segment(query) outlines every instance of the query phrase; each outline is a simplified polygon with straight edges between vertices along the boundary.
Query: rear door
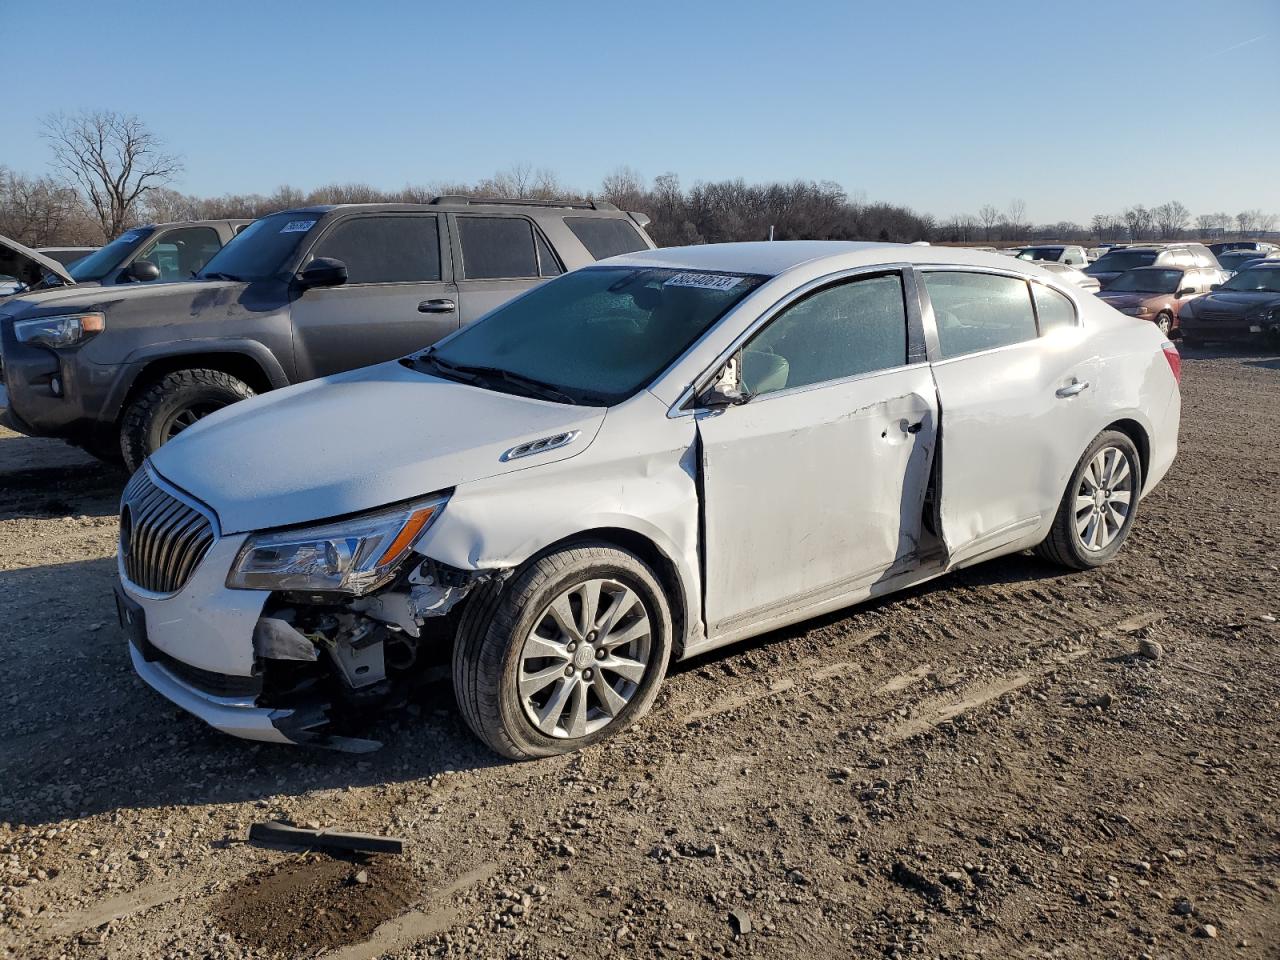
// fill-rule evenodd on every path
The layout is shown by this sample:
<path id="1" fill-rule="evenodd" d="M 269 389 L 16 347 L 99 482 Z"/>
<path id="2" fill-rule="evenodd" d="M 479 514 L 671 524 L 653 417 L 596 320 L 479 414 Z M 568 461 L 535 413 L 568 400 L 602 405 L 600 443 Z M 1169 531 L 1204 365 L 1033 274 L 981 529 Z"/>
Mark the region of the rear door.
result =
<path id="1" fill-rule="evenodd" d="M 1021 276 L 951 267 L 919 268 L 936 336 L 931 352 L 942 420 L 940 502 L 941 529 L 951 563 L 975 559 L 1033 534 L 1057 508 L 1071 470 L 1093 437 L 1100 366 L 1079 323 L 1072 300 L 1055 289 Z"/>
<path id="2" fill-rule="evenodd" d="M 437 214 L 395 213 L 348 216 L 327 227 L 310 251 L 310 256 L 339 259 L 348 266 L 348 283 L 339 286 L 304 290 L 292 303 L 291 312 L 296 338 L 299 371 L 302 378 L 322 376 L 403 356 L 427 346 L 458 328 L 457 288 L 446 279 L 441 245 L 441 221 Z"/>
<path id="3" fill-rule="evenodd" d="M 739 355 L 742 383 L 752 395 L 746 404 L 698 413 L 702 468 L 707 626 L 713 637 L 848 594 L 892 572 L 909 569 L 919 557 L 923 508 L 937 436 L 937 406 L 928 363 L 911 363 L 903 275 L 895 270 L 843 279 L 809 293 L 784 308 L 745 344 Z"/>
<path id="4" fill-rule="evenodd" d="M 465 325 L 550 277 L 559 275 L 563 270 L 546 240 L 531 219 L 516 215 L 460 214 L 453 217 L 460 314 L 460 322 Z"/>

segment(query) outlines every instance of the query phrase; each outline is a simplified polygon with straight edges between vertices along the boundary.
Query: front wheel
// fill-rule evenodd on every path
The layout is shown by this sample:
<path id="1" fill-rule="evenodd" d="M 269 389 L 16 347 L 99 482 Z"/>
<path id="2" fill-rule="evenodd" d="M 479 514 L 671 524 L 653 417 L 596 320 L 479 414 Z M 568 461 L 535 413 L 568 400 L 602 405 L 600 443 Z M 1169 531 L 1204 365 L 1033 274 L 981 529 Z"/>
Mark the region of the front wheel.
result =
<path id="1" fill-rule="evenodd" d="M 471 598 L 459 628 L 452 658 L 455 693 L 467 724 L 491 749 L 514 760 L 568 753 L 600 741 L 626 728 L 650 709 L 665 674 L 672 644 L 672 619 L 666 594 L 651 570 L 635 555 L 605 543 L 582 543 L 541 556 L 501 589 L 490 585 Z"/>
<path id="2" fill-rule="evenodd" d="M 1166 312 L 1162 312 L 1155 318 L 1155 323 L 1160 332 L 1167 336 L 1170 334 L 1172 327 L 1172 316 Z"/>
<path id="3" fill-rule="evenodd" d="M 1128 436 L 1118 431 L 1108 430 L 1096 437 L 1079 461 L 1062 499 L 1049 535 L 1036 550 L 1044 559 L 1075 569 L 1089 569 L 1109 562 L 1121 548 L 1131 529 L 1142 487 L 1142 466 L 1136 447 Z"/>
<path id="4" fill-rule="evenodd" d="M 198 420 L 223 407 L 255 395 L 254 390 L 241 380 L 220 370 L 204 369 L 183 369 L 168 373 L 143 388 L 126 407 L 120 426 L 120 447 L 127 468 L 134 472 L 144 459 Z"/>

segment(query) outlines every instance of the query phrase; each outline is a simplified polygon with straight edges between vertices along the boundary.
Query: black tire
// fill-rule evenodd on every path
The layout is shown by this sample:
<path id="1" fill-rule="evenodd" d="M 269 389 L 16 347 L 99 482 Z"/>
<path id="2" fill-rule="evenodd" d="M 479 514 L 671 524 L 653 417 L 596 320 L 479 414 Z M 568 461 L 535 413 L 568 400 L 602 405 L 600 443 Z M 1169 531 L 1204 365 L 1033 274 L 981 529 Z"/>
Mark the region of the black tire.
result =
<path id="1" fill-rule="evenodd" d="M 1037 554 L 1048 561 L 1073 569 L 1082 570 L 1100 566 L 1112 560 L 1127 539 L 1137 512 L 1138 501 L 1142 488 L 1142 469 L 1140 457 L 1134 443 L 1126 434 L 1113 430 L 1107 430 L 1097 436 L 1081 457 L 1065 490 L 1048 537 L 1036 549 Z M 1085 545 L 1077 528 L 1076 497 L 1092 461 L 1106 448 L 1117 449 L 1128 464 L 1131 478 L 1131 498 L 1125 518 L 1113 540 L 1099 549 L 1092 549 Z"/>
<path id="2" fill-rule="evenodd" d="M 127 405 L 120 426 L 120 446 L 126 467 L 131 471 L 136 470 L 146 458 L 189 423 L 223 407 L 255 395 L 255 391 L 238 378 L 222 371 L 210 369 L 181 369 L 167 374 L 142 388 Z"/>
<path id="3" fill-rule="evenodd" d="M 1167 336 L 1171 335 L 1173 320 L 1171 313 L 1161 311 L 1154 320 L 1155 324 L 1159 330 Z"/>
<path id="4" fill-rule="evenodd" d="M 625 729 L 650 710 L 665 673 L 672 645 L 672 619 L 666 594 L 653 572 L 635 555 L 603 542 L 585 542 L 564 547 L 535 559 L 505 585 L 487 584 L 471 597 L 461 619 L 453 651 L 453 677 L 456 696 L 464 718 L 476 735 L 498 754 L 516 760 L 559 755 L 587 747 Z M 648 667 L 624 708 L 602 728 L 577 738 L 551 736 L 538 729 L 527 715 L 517 687 L 524 639 L 532 632 L 552 601 L 576 584 L 603 577 L 623 584 L 637 595 L 650 622 Z"/>

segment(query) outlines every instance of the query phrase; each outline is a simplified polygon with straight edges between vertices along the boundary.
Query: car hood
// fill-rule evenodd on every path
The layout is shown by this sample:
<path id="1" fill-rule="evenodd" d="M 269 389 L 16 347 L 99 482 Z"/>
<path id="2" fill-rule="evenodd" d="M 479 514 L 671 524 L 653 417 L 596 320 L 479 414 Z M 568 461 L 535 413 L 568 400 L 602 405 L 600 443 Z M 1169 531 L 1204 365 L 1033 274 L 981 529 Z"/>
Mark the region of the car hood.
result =
<path id="1" fill-rule="evenodd" d="M 226 408 L 202 420 L 156 452 L 150 460 L 157 473 L 214 509 L 224 533 L 244 532 L 322 520 L 368 510 L 457 485 L 572 457 L 590 445 L 606 415 L 606 408 L 567 405 L 502 393 L 431 377 L 393 361 L 289 387 Z M 550 451 L 508 461 L 501 458 L 512 446 L 571 431 L 582 431 L 575 441 Z"/>
<path id="2" fill-rule="evenodd" d="M 219 304 L 234 302 L 249 284 L 241 281 L 190 280 L 186 281 L 140 283 L 109 286 L 93 283 L 82 283 L 71 286 L 20 294 L 3 301 L 3 312 L 12 317 L 31 318 L 56 314 L 69 310 L 109 310 L 132 303 L 168 298 L 174 302 L 174 317 L 184 317 Z"/>
<path id="3" fill-rule="evenodd" d="M 51 275 L 60 283 L 69 285 L 75 282 L 61 263 L 36 251 L 26 247 L 7 237 L 0 236 L 0 274 L 12 276 L 31 287 L 45 279 L 45 275 Z"/>
<path id="4" fill-rule="evenodd" d="M 1130 292 L 1115 292 L 1103 291 L 1096 295 L 1110 305 L 1118 309 L 1145 305 L 1155 300 L 1161 299 L 1161 295 Z"/>
<path id="5" fill-rule="evenodd" d="M 1243 291 L 1217 291 L 1196 300 L 1196 313 L 1211 311 L 1222 314 L 1231 313 L 1242 316 L 1253 313 L 1269 305 L 1280 306 L 1280 294 L 1262 291 L 1253 292 Z"/>

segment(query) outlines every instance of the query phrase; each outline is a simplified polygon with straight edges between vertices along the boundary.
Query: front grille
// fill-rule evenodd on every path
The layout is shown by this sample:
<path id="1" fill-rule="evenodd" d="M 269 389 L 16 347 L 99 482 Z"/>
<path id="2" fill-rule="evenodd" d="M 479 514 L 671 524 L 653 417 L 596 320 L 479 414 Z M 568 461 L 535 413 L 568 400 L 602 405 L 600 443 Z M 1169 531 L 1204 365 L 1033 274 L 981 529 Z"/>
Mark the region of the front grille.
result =
<path id="1" fill-rule="evenodd" d="M 1207 310 L 1203 309 L 1197 312 L 1197 319 L 1216 321 L 1242 321 L 1246 319 L 1243 315 L 1228 311 L 1214 310 Z"/>
<path id="2" fill-rule="evenodd" d="M 154 481 L 145 466 L 137 471 L 126 487 L 121 503 L 120 520 L 120 552 L 124 576 L 133 584 L 145 591 L 160 594 L 171 594 L 180 591 L 217 538 L 212 517 L 193 503 L 174 495 Z"/>

